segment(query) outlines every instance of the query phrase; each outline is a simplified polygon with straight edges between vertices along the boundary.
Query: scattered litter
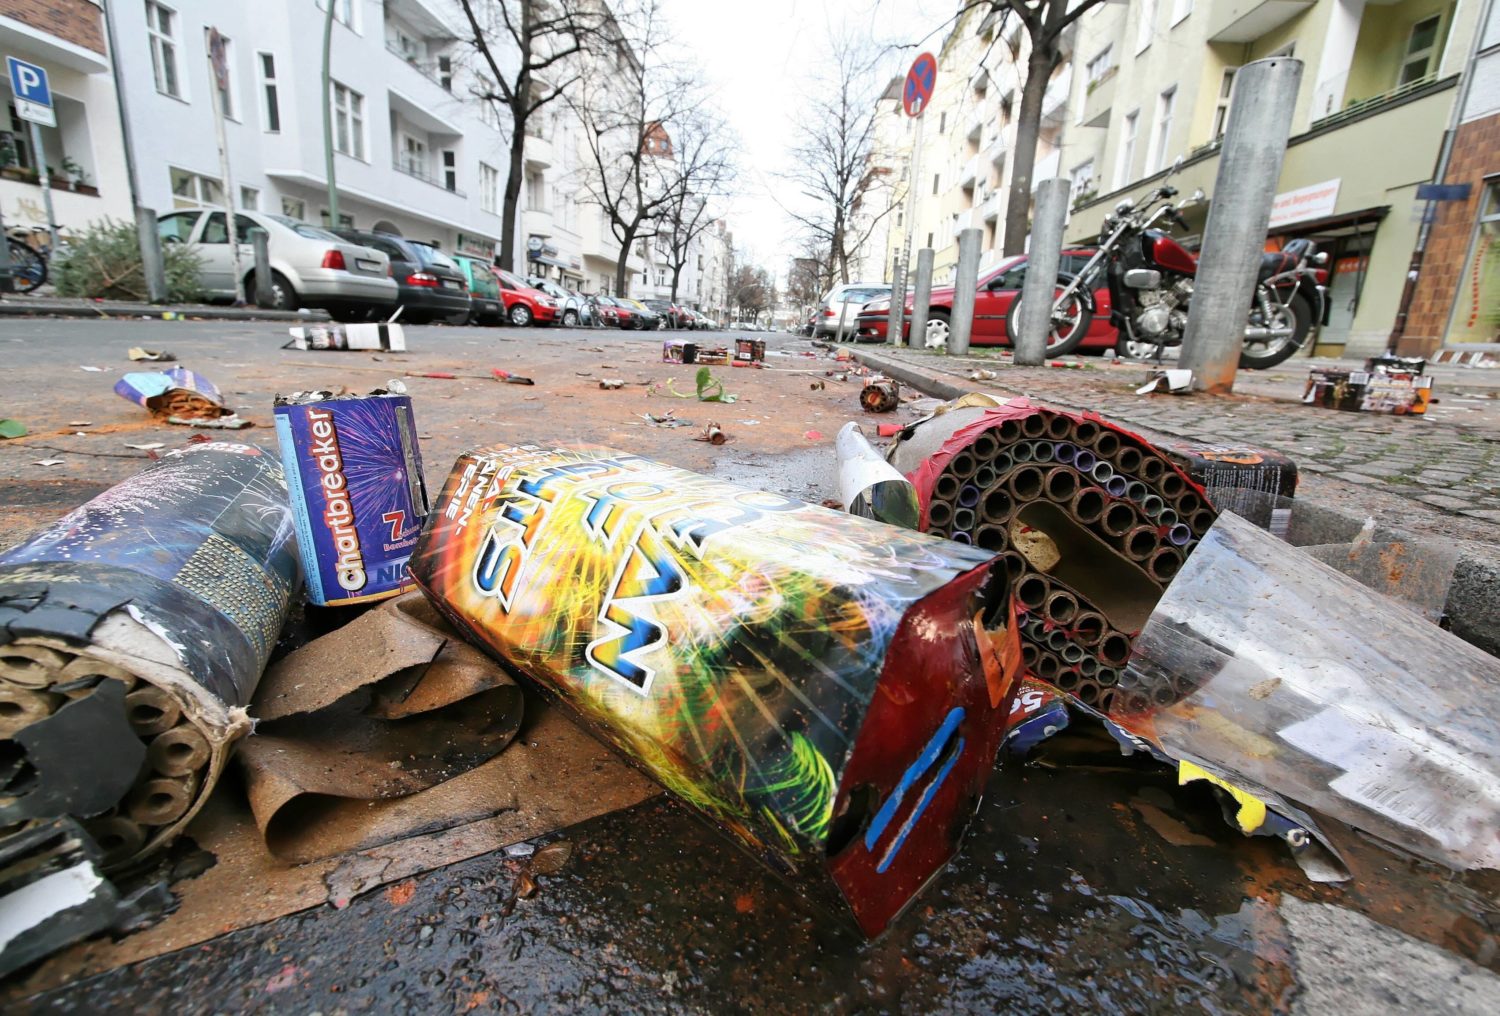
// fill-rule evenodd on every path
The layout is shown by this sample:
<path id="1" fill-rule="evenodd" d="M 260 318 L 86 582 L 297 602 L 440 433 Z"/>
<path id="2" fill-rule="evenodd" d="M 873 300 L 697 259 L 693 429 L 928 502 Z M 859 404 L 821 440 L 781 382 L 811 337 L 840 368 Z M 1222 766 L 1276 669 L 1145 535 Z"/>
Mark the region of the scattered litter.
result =
<path id="1" fill-rule="evenodd" d="M 168 362 L 176 362 L 175 354 L 165 351 L 156 351 L 137 346 L 128 350 L 128 358 L 133 361 Z"/>
<path id="2" fill-rule="evenodd" d="M 804 432 L 804 438 L 811 441 L 821 441 L 824 436 L 819 430 L 809 430 Z"/>
<path id="3" fill-rule="evenodd" d="M 810 390 L 817 391 L 826 389 L 826 382 L 821 380 L 810 382 Z"/>
<path id="4" fill-rule="evenodd" d="M 67 426 L 74 427 L 87 427 L 93 425 L 93 421 L 70 421 Z"/>
<path id="5" fill-rule="evenodd" d="M 493 377 L 501 382 L 529 386 L 534 385 L 534 380 L 528 377 L 519 376 L 499 368 L 492 368 L 491 372 Z"/>
<path id="6" fill-rule="evenodd" d="M 528 842 L 519 842 L 521 843 L 510 844 L 504 848 L 504 853 L 507 857 L 516 858 L 521 858 L 528 857 L 534 854 L 536 849 L 534 845 Z"/>
<path id="7" fill-rule="evenodd" d="M 536 851 L 532 857 L 529 868 L 532 873 L 538 875 L 548 875 L 555 874 L 563 869 L 571 858 L 574 850 L 573 845 L 570 840 L 560 840 L 549 844 Z"/>
<path id="8" fill-rule="evenodd" d="M 717 402 L 728 404 L 737 401 L 737 396 L 725 392 L 722 380 L 714 378 L 708 367 L 700 367 L 695 378 L 697 400 L 704 402 Z M 668 379 L 665 387 L 669 393 L 678 398 L 686 399 L 695 397 L 676 391 L 672 379 Z"/>
<path id="9" fill-rule="evenodd" d="M 128 443 L 123 446 L 126 448 L 145 451 L 153 451 L 165 447 L 165 444 L 161 442 L 149 442 L 136 444 Z"/>
<path id="10" fill-rule="evenodd" d="M 588 371 L 575 371 L 576 376 L 584 377 L 588 377 L 592 376 L 592 372 Z"/>
<path id="11" fill-rule="evenodd" d="M 156 417 L 179 423 L 189 420 L 200 421 L 230 415 L 220 391 L 212 382 L 195 372 L 179 367 L 156 373 L 144 372 L 127 373 L 113 387 L 117 394 L 146 408 Z"/>
<path id="12" fill-rule="evenodd" d="M 410 396 L 379 389 L 367 396 L 349 395 L 330 399 L 324 392 L 304 392 L 275 398 L 275 423 L 311 603 L 332 606 L 394 596 L 412 587 L 404 566 L 429 509 Z M 359 482 L 362 477 L 381 478 L 376 482 Z"/>
<path id="13" fill-rule="evenodd" d="M 995 380 L 999 378 L 999 372 L 988 369 L 977 369 L 969 374 L 969 379 L 976 381 L 984 381 Z"/>
<path id="14" fill-rule="evenodd" d="M 1015 630 L 1003 619 L 990 629 L 975 624 L 1007 600 L 990 554 L 610 450 L 499 447 L 459 457 L 448 477 L 449 492 L 467 476 L 490 478 L 473 514 L 436 510 L 411 558 L 410 569 L 434 603 L 505 661 L 518 665 L 603 737 L 808 894 L 829 901 L 868 936 L 878 935 L 952 856 L 992 771 L 1021 668 Z M 599 539 L 569 514 L 547 509 L 603 489 L 618 492 Z M 505 587 L 507 611 L 474 578 L 519 555 L 548 567 L 518 567 Z M 549 844 L 523 870 L 540 875 L 564 864 L 569 848 Z M 736 702 L 732 726 L 712 710 L 683 712 L 683 702 Z M 853 836 L 829 818 L 856 810 L 862 814 Z M 670 516 L 682 523 L 666 536 L 648 522 Z M 827 722 L 805 722 L 808 701 Z M 877 735 L 892 728 L 905 731 L 900 741 Z M 837 855 L 839 864 L 797 862 Z"/>
<path id="15" fill-rule="evenodd" d="M 82 365 L 80 369 L 90 372 L 103 372 L 104 368 L 96 366 Z"/>
<path id="16" fill-rule="evenodd" d="M 599 379 L 599 387 L 604 390 L 617 390 L 623 387 L 625 383 L 624 379 L 609 378 Z"/>
<path id="17" fill-rule="evenodd" d="M 680 339 L 669 339 L 663 342 L 662 357 L 663 362 L 672 363 L 691 364 L 696 361 L 698 348 L 696 343 Z M 602 348 L 595 351 L 603 352 Z"/>
<path id="18" fill-rule="evenodd" d="M 0 438 L 7 439 L 19 438 L 26 435 L 28 431 L 25 425 L 15 419 L 5 418 L 0 420 Z"/>
<path id="19" fill-rule="evenodd" d="M 711 422 L 705 428 L 702 434 L 693 440 L 706 442 L 715 445 L 723 445 L 729 439 L 717 423 Z"/>
<path id="20" fill-rule="evenodd" d="M 914 486 L 882 457 L 863 436 L 857 423 L 848 422 L 835 437 L 838 468 L 838 480 L 843 509 L 849 513 L 914 530 L 920 527 L 920 507 Z"/>
<path id="21" fill-rule="evenodd" d="M 50 459 L 38 460 L 32 463 L 34 465 L 47 467 L 48 466 L 54 466 L 64 464 L 64 460 L 52 458 L 48 458 Z"/>
<path id="22" fill-rule="evenodd" d="M 1046 363 L 1049 368 L 1079 370 L 1084 369 L 1086 365 L 1080 362 L 1054 360 Z"/>
<path id="23" fill-rule="evenodd" d="M 905 425 L 899 424 L 882 423 L 877 426 L 877 435 L 881 437 L 893 437 L 898 435 L 905 429 Z"/>
<path id="24" fill-rule="evenodd" d="M 646 420 L 651 425 L 666 428 L 693 427 L 693 422 L 675 417 L 674 411 L 669 410 L 662 414 L 640 414 L 642 419 Z"/>
<path id="25" fill-rule="evenodd" d="M 407 350 L 403 327 L 395 322 L 292 326 L 287 330 L 292 339 L 282 347 L 306 350 L 339 350 L 403 352 Z"/>
<path id="26" fill-rule="evenodd" d="M 765 359 L 766 351 L 766 341 L 762 339 L 741 338 L 736 340 L 734 359 L 738 362 L 755 363 L 761 362 Z"/>
<path id="27" fill-rule="evenodd" d="M 1397 415 L 1424 415 L 1429 403 L 1438 401 L 1431 397 L 1433 378 L 1425 374 L 1426 360 L 1381 355 L 1367 360 L 1364 370 L 1317 368 L 1310 371 L 1302 401 L 1307 404 L 1340 410 L 1386 413 Z"/>
<path id="28" fill-rule="evenodd" d="M 1155 370 L 1149 381 L 1134 393 L 1141 396 L 1158 390 L 1180 395 L 1190 392 L 1192 381 L 1192 371 L 1188 369 L 1174 369 Z"/>
<path id="29" fill-rule="evenodd" d="M 864 387 L 860 396 L 860 402 L 863 409 L 870 413 L 883 413 L 892 411 L 899 406 L 900 392 L 899 383 L 893 379 L 881 377 L 869 381 Z"/>

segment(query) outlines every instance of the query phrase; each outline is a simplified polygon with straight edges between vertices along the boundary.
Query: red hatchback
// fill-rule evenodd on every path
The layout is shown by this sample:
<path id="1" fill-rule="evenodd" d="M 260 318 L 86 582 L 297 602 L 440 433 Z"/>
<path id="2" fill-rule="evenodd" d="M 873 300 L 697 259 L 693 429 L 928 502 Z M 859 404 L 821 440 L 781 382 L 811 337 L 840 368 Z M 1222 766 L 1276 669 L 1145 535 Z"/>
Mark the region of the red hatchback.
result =
<path id="1" fill-rule="evenodd" d="M 493 271 L 499 284 L 505 308 L 506 319 L 513 325 L 522 326 L 533 324 L 551 324 L 558 315 L 557 302 L 545 293 L 534 288 L 525 280 L 499 267 L 494 267 Z"/>
<path id="2" fill-rule="evenodd" d="M 976 290 L 971 346 L 1010 345 L 1006 327 L 1008 315 L 1024 283 L 1027 259 L 1024 254 L 1006 260 L 979 278 Z M 1116 348 L 1117 331 L 1110 323 L 1110 299 L 1107 286 L 1094 290 L 1095 311 L 1080 350 Z M 931 290 L 925 342 L 933 346 L 946 344 L 955 287 L 942 285 Z M 866 305 L 858 314 L 856 338 L 861 341 L 885 341 L 888 321 L 889 300 L 881 299 Z M 1094 252 L 1074 249 L 1062 252 L 1060 272 L 1073 275 L 1082 269 Z M 907 295 L 903 335 L 908 338 L 912 296 Z"/>

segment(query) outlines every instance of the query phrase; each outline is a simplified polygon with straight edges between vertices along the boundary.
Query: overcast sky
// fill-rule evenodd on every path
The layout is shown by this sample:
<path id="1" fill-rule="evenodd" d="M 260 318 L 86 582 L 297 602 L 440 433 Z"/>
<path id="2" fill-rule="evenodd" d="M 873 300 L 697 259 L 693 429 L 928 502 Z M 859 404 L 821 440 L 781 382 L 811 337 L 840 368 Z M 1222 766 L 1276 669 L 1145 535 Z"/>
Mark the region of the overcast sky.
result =
<path id="1" fill-rule="evenodd" d="M 722 0 L 662 0 L 680 46 L 696 58 L 715 90 L 717 101 L 742 143 L 740 195 L 729 210 L 729 222 L 737 245 L 745 248 L 765 267 L 782 277 L 795 250 L 795 228 L 779 206 L 792 200 L 787 182 L 776 179 L 776 171 L 785 165 L 796 105 L 813 85 L 830 30 L 845 26 L 868 37 L 873 51 L 893 40 L 918 44 L 936 50 L 942 36 L 932 34 L 957 7 L 957 0 L 755 0 L 732 4 Z M 904 71 L 920 48 L 889 54 L 884 79 Z"/>

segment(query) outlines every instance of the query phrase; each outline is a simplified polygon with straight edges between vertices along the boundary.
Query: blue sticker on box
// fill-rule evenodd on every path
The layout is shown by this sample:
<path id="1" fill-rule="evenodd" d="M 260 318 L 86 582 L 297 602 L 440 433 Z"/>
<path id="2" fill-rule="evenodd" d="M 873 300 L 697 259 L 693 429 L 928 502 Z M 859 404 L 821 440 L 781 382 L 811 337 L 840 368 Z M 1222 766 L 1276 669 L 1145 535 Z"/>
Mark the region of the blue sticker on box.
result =
<path id="1" fill-rule="evenodd" d="M 353 604 L 391 597 L 414 587 L 406 566 L 429 509 L 410 398 L 403 395 L 377 395 L 307 401 L 278 399 L 274 413 L 310 602 L 327 606 Z"/>

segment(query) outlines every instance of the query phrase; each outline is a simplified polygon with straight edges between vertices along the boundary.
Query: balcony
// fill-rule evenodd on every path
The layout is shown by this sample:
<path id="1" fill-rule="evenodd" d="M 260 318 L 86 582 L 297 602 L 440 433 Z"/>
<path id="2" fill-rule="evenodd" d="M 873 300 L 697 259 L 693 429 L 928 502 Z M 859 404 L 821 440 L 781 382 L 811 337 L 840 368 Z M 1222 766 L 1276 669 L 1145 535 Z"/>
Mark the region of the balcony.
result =
<path id="1" fill-rule="evenodd" d="M 1044 94 L 1042 112 L 1043 121 L 1060 126 L 1065 120 L 1072 87 L 1072 64 L 1065 64 L 1060 72 L 1050 81 Z"/>
<path id="2" fill-rule="evenodd" d="M 1208 41 L 1223 43 L 1247 43 L 1255 41 L 1313 6 L 1313 0 L 1213 0 L 1209 9 Z"/>
<path id="3" fill-rule="evenodd" d="M 453 71 L 451 62 L 446 57 L 432 60 L 421 60 L 411 54 L 402 51 L 395 43 L 388 41 L 386 46 L 387 51 L 439 88 L 448 93 L 452 94 Z"/>
<path id="4" fill-rule="evenodd" d="M 1109 123 L 1118 72 L 1118 67 L 1111 66 L 1097 78 L 1089 81 L 1083 106 L 1082 125 L 1088 127 L 1106 127 Z"/>
<path id="5" fill-rule="evenodd" d="M 397 172 L 430 185 L 460 198 L 466 197 L 465 192 L 455 187 L 449 187 L 444 179 L 440 179 L 432 175 L 425 167 L 411 160 L 398 157 L 393 162 L 393 167 Z"/>
<path id="6" fill-rule="evenodd" d="M 958 212 L 954 219 L 953 230 L 953 234 L 956 238 L 963 230 L 973 227 L 976 223 L 975 209 L 971 208 Z"/>
<path id="7" fill-rule="evenodd" d="M 1044 157 L 1040 157 L 1036 162 L 1032 176 L 1033 183 L 1058 177 L 1061 173 L 1061 150 L 1057 149 Z"/>
<path id="8" fill-rule="evenodd" d="M 960 173 L 959 184 L 962 190 L 973 190 L 978 178 L 981 157 L 977 154 L 968 159 L 964 164 Z"/>
<path id="9" fill-rule="evenodd" d="M 995 126 L 995 132 L 984 144 L 981 150 L 981 155 L 988 158 L 993 165 L 1002 167 L 1009 145 L 1009 133 L 1006 128 L 1000 127 L 997 122 Z"/>
<path id="10" fill-rule="evenodd" d="M 995 190 L 988 194 L 976 209 L 979 216 L 985 223 L 997 222 L 1004 204 L 1004 193 L 1000 190 Z"/>
<path id="11" fill-rule="evenodd" d="M 980 139 L 986 122 L 988 118 L 985 103 L 978 103 L 969 115 L 966 121 L 966 140 L 977 143 Z"/>
<path id="12" fill-rule="evenodd" d="M 529 167 L 540 169 L 546 169 L 554 166 L 554 148 L 552 139 L 532 134 L 528 131 L 524 140 L 524 149 L 525 159 Z"/>

